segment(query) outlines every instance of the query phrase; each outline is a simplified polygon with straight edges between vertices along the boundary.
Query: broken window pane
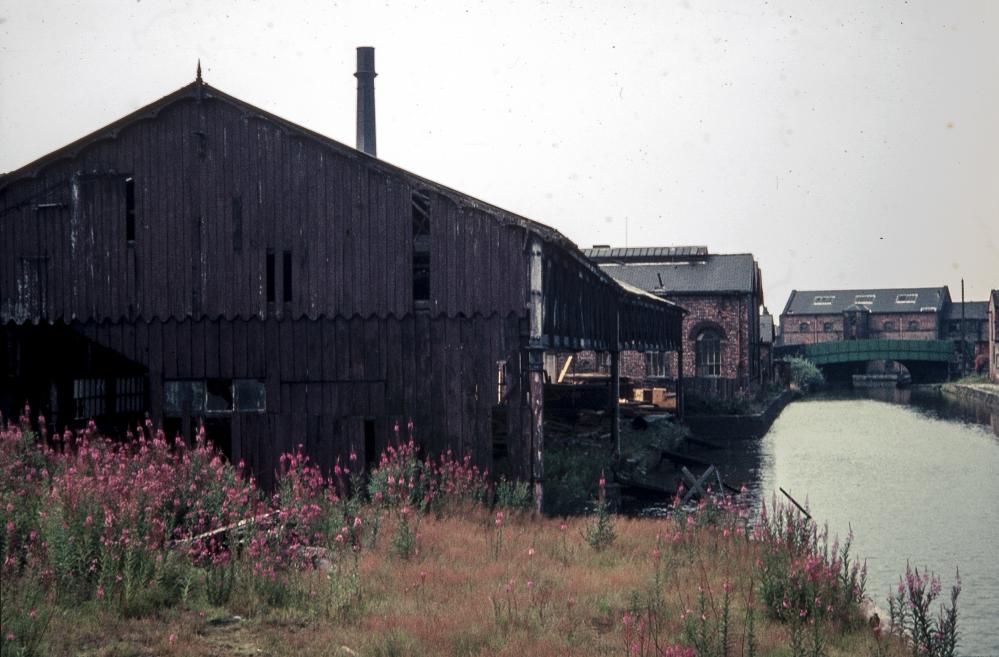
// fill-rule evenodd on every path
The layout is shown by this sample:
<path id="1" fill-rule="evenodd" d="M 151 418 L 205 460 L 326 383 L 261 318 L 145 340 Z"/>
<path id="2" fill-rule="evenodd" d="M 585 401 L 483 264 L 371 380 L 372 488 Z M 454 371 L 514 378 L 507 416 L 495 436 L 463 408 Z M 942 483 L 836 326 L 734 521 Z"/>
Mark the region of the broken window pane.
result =
<path id="1" fill-rule="evenodd" d="M 233 381 L 233 387 L 235 400 L 235 410 L 240 411 L 266 411 L 266 389 L 263 382 L 253 379 L 237 379 Z"/>
<path id="2" fill-rule="evenodd" d="M 185 405 L 190 413 L 198 413 L 203 412 L 205 405 L 205 382 L 193 380 L 165 380 L 164 385 L 164 414 L 170 416 L 182 416 Z"/>
<path id="3" fill-rule="evenodd" d="M 205 408 L 207 412 L 224 412 L 233 410 L 233 388 L 231 379 L 208 379 L 206 385 L 206 406 Z"/>

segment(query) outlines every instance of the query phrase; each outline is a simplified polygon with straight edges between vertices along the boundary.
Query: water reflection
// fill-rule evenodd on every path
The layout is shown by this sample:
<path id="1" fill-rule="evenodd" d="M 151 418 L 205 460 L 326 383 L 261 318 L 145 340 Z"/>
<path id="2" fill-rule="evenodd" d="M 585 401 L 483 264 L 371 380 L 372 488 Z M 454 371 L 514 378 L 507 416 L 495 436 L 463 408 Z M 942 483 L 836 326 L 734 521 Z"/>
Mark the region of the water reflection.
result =
<path id="1" fill-rule="evenodd" d="M 907 562 L 936 571 L 948 585 L 959 566 L 965 587 L 960 600 L 963 655 L 999 653 L 999 625 L 994 621 L 999 604 L 999 562 L 994 555 L 999 538 L 999 477 L 999 420 L 995 413 L 972 404 L 951 401 L 935 392 L 916 388 L 837 393 L 789 405 L 764 439 L 744 447 L 758 453 L 759 478 L 752 490 L 759 498 L 782 486 L 798 499 L 807 498 L 817 522 L 828 522 L 831 534 L 845 535 L 851 527 L 856 532 L 855 553 L 869 561 L 868 593 L 880 606 Z"/>
<path id="2" fill-rule="evenodd" d="M 868 593 L 877 605 L 885 607 L 885 596 L 909 563 L 938 572 L 948 587 L 958 566 L 965 584 L 960 603 L 961 655 L 999 654 L 999 623 L 994 622 L 999 604 L 999 559 L 994 558 L 999 530 L 999 414 L 981 406 L 947 399 L 933 388 L 840 390 L 788 405 L 765 437 L 753 440 L 725 440 L 714 438 L 690 446 L 687 455 L 718 467 L 727 483 L 737 487 L 745 484 L 757 506 L 781 486 L 801 501 L 807 500 L 817 522 L 829 524 L 830 533 L 845 536 L 852 526 L 856 536 L 854 553 L 869 561 Z M 644 515 L 659 515 L 667 508 L 665 498 L 633 501 Z"/>

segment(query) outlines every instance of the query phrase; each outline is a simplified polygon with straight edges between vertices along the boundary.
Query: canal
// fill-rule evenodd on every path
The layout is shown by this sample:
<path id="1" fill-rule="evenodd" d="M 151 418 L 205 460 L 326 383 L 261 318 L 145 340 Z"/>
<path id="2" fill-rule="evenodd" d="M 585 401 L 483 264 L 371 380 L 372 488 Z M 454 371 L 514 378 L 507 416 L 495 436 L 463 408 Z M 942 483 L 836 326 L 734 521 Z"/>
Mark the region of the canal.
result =
<path id="1" fill-rule="evenodd" d="M 887 609 L 886 599 L 908 563 L 940 574 L 946 597 L 958 567 L 964 584 L 959 604 L 962 655 L 999 655 L 999 415 L 945 401 L 938 394 L 890 390 L 881 400 L 850 392 L 820 396 L 788 405 L 763 440 L 731 442 L 724 457 L 716 451 L 713 458 L 731 461 L 723 465 L 727 477 L 745 481 L 758 499 L 767 498 L 781 486 L 802 503 L 807 498 L 813 518 L 829 525 L 830 534 L 845 537 L 851 526 L 855 534 L 854 554 L 868 562 L 868 594 L 879 607 Z"/>

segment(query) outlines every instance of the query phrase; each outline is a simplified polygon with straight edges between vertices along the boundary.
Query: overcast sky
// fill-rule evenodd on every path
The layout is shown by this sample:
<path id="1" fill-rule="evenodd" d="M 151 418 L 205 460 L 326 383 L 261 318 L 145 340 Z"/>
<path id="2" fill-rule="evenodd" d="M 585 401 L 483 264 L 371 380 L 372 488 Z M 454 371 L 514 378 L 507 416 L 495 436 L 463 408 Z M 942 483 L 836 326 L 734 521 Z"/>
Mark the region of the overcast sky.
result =
<path id="1" fill-rule="evenodd" d="M 791 289 L 949 285 L 957 301 L 963 275 L 969 300 L 983 300 L 999 283 L 999 1 L 903 1 L 557 2 L 369 2 L 94 0 L 0 0 L 0 171 L 11 171 L 193 80 L 198 57 L 209 85 L 347 144 L 354 145 L 355 46 L 375 45 L 379 157 L 418 174 L 555 227 L 580 245 L 706 245 L 713 253 L 754 253 L 763 269 L 767 306 L 779 314 Z"/>

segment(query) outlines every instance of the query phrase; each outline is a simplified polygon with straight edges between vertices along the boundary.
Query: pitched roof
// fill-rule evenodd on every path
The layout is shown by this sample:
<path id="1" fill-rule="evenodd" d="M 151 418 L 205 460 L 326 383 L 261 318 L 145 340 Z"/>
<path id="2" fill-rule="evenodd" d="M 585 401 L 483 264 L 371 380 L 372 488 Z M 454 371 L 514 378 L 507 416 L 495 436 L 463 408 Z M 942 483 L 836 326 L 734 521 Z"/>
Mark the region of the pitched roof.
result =
<path id="1" fill-rule="evenodd" d="M 857 305 L 864 307 L 873 313 L 894 313 L 935 312 L 944 310 L 951 300 L 947 286 L 929 288 L 906 288 L 792 291 L 781 316 L 802 315 L 819 315 L 840 314 L 850 306 Z"/>
<path id="2" fill-rule="evenodd" d="M 601 263 L 599 267 L 616 279 L 658 294 L 681 294 L 726 292 L 749 293 L 754 290 L 756 264 L 752 254 L 739 254 L 729 255 L 711 254 L 685 260 L 649 263 Z"/>
<path id="3" fill-rule="evenodd" d="M 417 180 L 421 185 L 453 198 L 459 196 L 462 203 L 486 212 L 501 223 L 517 225 L 566 250 L 575 261 L 624 293 L 652 299 L 669 307 L 676 312 L 682 312 L 679 308 L 654 295 L 643 294 L 622 285 L 583 255 L 577 245 L 556 229 L 495 206 L 386 162 L 347 145 L 261 109 L 247 102 L 218 90 L 202 80 L 200 72 L 196 80 L 75 141 L 10 172 L 0 174 L 0 190 L 22 179 L 36 177 L 48 166 L 60 160 L 74 158 L 85 148 L 98 141 L 115 138 L 121 130 L 140 121 L 157 117 L 162 110 L 180 101 L 196 98 L 216 99 L 230 104 L 250 115 L 275 123 L 290 133 L 296 134 L 342 155 L 363 160 L 367 166 L 385 173 Z"/>
<path id="4" fill-rule="evenodd" d="M 970 301 L 964 303 L 964 318 L 972 320 L 987 320 L 988 316 L 988 301 Z M 945 312 L 944 317 L 949 320 L 960 320 L 962 316 L 962 303 L 958 301 L 950 304 Z"/>

